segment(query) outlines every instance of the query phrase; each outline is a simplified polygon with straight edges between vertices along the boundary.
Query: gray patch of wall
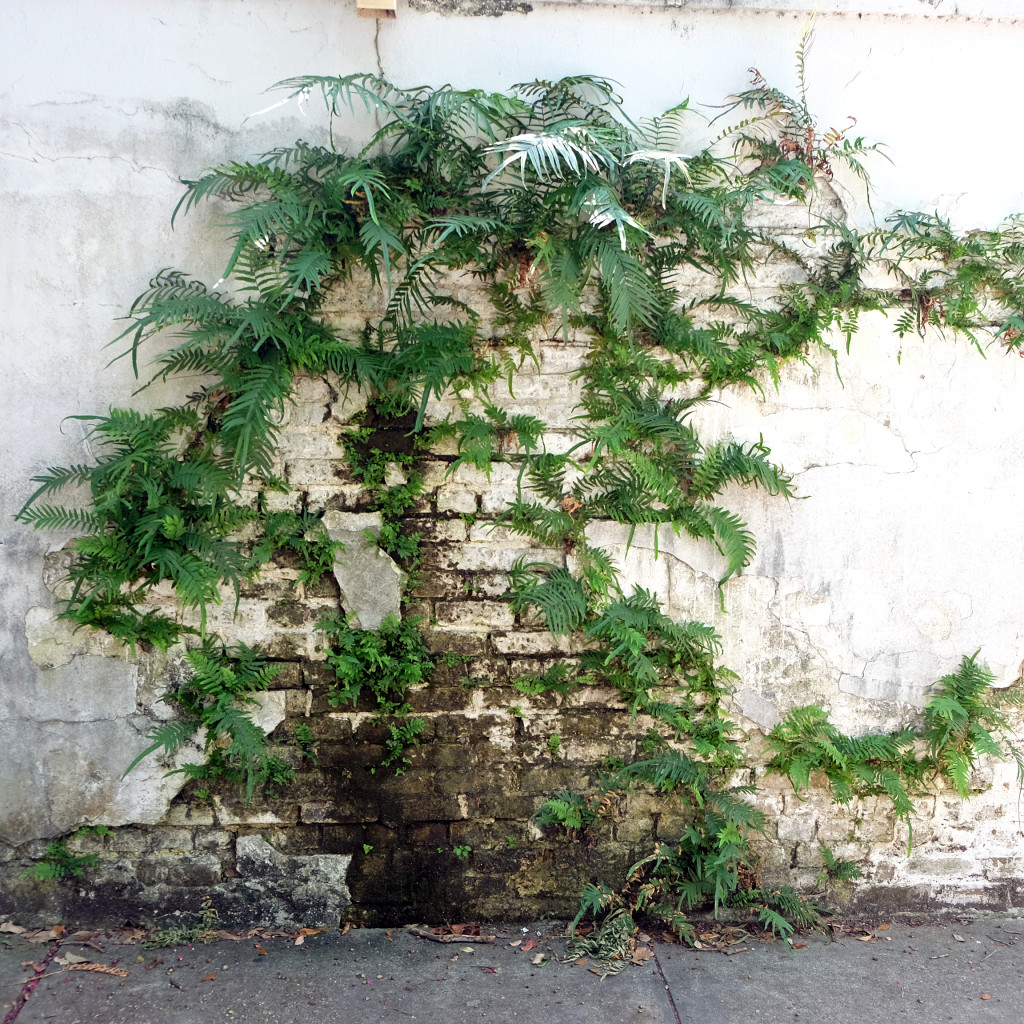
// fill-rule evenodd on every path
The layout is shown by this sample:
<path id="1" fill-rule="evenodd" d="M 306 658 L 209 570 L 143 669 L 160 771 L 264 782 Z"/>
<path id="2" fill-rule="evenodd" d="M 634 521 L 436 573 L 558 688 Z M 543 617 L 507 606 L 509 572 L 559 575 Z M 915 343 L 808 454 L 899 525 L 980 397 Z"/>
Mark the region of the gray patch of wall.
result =
<path id="1" fill-rule="evenodd" d="M 235 878 L 239 840 L 263 829 L 283 856 L 359 856 L 364 833 L 430 850 L 437 840 L 481 843 L 457 799 L 414 795 L 436 818 L 413 826 L 400 812 L 340 811 L 348 764 L 289 801 L 247 811 L 218 796 L 211 809 L 176 800 L 181 779 L 154 762 L 121 779 L 151 723 L 167 712 L 153 698 L 172 665 L 131 661 L 96 637 L 70 636 L 52 621 L 54 595 L 44 579 L 45 559 L 68 539 L 35 534 L 11 523 L 36 471 L 90 457 L 80 424 L 62 417 L 125 402 L 136 385 L 123 361 L 107 371 L 101 346 L 152 272 L 176 264 L 213 283 L 221 273 L 224 249 L 215 211 L 167 226 L 183 178 L 221 160 L 245 157 L 324 130 L 310 115 L 291 106 L 248 118 L 273 101 L 260 93 L 272 81 L 301 72 L 341 73 L 378 67 L 397 80 L 497 87 L 526 78 L 593 70 L 620 80 L 632 110 L 663 110 L 688 94 L 715 102 L 746 84 L 744 69 L 754 62 L 786 88 L 801 21 L 745 5 L 687 6 L 534 3 L 530 17 L 458 20 L 411 4 L 381 27 L 358 19 L 346 6 L 307 0 L 276 9 L 254 3 L 182 3 L 161 19 L 137 4 L 77 3 L 54 18 L 45 4 L 11 3 L 3 45 L 11 86 L 3 95 L 2 200 L 11 266 L 0 282 L 0 342 L 11 363 L 2 383 L 9 438 L 0 483 L 0 642 L 1 860 L 24 867 L 45 841 L 91 821 L 125 826 L 99 845 L 111 883 L 133 872 L 141 891 L 155 879 L 178 895 Z M 812 499 L 785 507 L 737 495 L 762 542 L 758 564 L 730 585 L 726 661 L 743 674 L 737 709 L 760 727 L 793 703 L 821 699 L 847 729 L 897 724 L 911 716 L 929 682 L 979 645 L 1007 683 L 1018 676 L 1021 540 L 1008 529 L 1024 491 L 1016 466 L 1020 369 L 936 339 L 907 341 L 899 365 L 883 324 L 857 339 L 840 388 L 825 364 L 790 368 L 781 392 L 762 405 L 729 398 L 707 414 L 710 429 L 766 438 Z M 923 16 L 950 12 L 949 5 L 896 1 L 820 17 L 809 69 L 813 101 L 830 125 L 854 111 L 869 134 L 889 140 L 898 167 L 876 169 L 880 215 L 891 204 L 942 211 L 967 228 L 1024 205 L 1013 174 L 1022 143 L 1006 132 L 1003 106 L 930 73 L 939 58 L 983 71 L 988 96 L 1011 96 L 1024 33 L 1016 23 L 995 29 Z M 966 810 L 945 793 L 924 808 L 914 858 L 883 815 L 868 838 L 869 881 L 933 898 L 1019 905 L 1013 775 L 996 766 L 989 788 Z M 500 571 L 514 550 L 482 534 L 458 533 L 461 512 L 493 515 L 502 503 L 501 480 L 444 479 L 440 472 L 428 506 L 439 539 L 434 591 L 421 599 L 476 656 L 514 663 L 550 653 L 541 634 L 504 621 Z M 501 780 L 472 777 L 495 798 L 489 822 L 522 822 L 543 794 L 529 769 L 513 776 L 512 761 L 526 756 L 502 709 L 511 699 L 468 708 L 487 741 L 439 743 L 445 759 L 509 757 Z M 296 667 L 286 687 L 270 696 L 265 724 L 285 731 L 318 692 L 309 623 L 284 630 L 255 598 L 220 625 L 257 642 L 271 634 Z M 780 789 L 765 798 L 780 820 L 765 862 L 779 872 L 814 872 L 817 844 L 849 835 L 848 822 L 818 796 L 804 805 Z M 657 559 L 642 537 L 622 559 L 639 580 L 657 580 L 677 613 L 716 619 L 712 558 L 704 551 L 673 547 Z M 339 483 L 312 430 L 293 420 L 284 458 L 294 485 L 324 507 L 361 515 L 352 484 Z M 565 401 L 572 355 L 555 348 L 519 393 L 546 414 Z M 934 111 L 958 127 L 958 143 L 935 159 Z M 358 719 L 324 718 L 329 746 L 365 727 Z M 460 573 L 470 573 L 491 590 L 467 608 Z M 955 9 L 984 18 L 1016 13 L 993 1 Z M 536 707 L 531 742 L 553 729 L 552 708 Z M 178 890 L 168 860 L 199 865 Z M 906 16 L 899 21 L 848 17 L 880 7 Z M 333 594 L 310 599 L 309 614 L 339 605 Z M 337 126 L 337 142 L 366 131 L 358 121 Z M 309 382 L 308 409 L 324 410 L 317 382 Z M 311 902 L 268 915 L 302 918 Z M 335 312 L 361 327 L 358 307 Z M 502 784 L 518 805 L 497 807 Z M 162 55 L 126 65 L 123 53 Z M 41 907 L 58 896 L 31 890 Z M 855 219 L 870 217 L 848 196 Z M 387 791 L 388 808 L 406 799 Z M 173 396 L 156 390 L 154 407 Z"/>

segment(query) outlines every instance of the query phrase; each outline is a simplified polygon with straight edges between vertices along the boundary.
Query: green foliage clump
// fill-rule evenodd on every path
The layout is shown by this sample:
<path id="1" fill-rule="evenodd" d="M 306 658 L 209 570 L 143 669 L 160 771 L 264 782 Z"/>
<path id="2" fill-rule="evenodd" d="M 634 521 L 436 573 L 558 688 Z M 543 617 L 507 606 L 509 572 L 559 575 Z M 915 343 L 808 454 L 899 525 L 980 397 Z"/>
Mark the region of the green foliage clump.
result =
<path id="1" fill-rule="evenodd" d="M 196 942 L 209 943 L 216 941 L 217 936 L 212 932 L 219 920 L 219 914 L 212 904 L 211 897 L 202 899 L 199 922 L 191 926 L 181 924 L 169 926 L 155 931 L 142 942 L 142 947 L 148 949 L 174 948 L 180 946 L 191 945 Z"/>
<path id="2" fill-rule="evenodd" d="M 173 770 L 170 774 L 181 773 L 190 779 L 222 778 L 243 785 L 246 799 L 250 801 L 257 783 L 282 784 L 292 776 L 292 770 L 268 745 L 265 731 L 251 719 L 245 708 L 258 703 L 257 694 L 267 690 L 282 666 L 269 663 L 258 650 L 241 643 L 229 647 L 207 637 L 201 646 L 185 653 L 191 672 L 188 678 L 163 698 L 179 707 L 180 717 L 156 727 L 149 736 L 151 744 L 135 758 L 126 770 L 125 775 L 145 757 L 159 750 L 165 756 L 170 756 L 187 743 L 201 728 L 205 730 L 204 746 L 206 760 L 203 764 L 189 763 Z"/>
<path id="3" fill-rule="evenodd" d="M 1024 781 L 1024 756 L 1013 740 L 1013 733 L 1005 707 L 1024 705 L 1024 696 L 1017 690 L 994 690 L 992 673 L 977 663 L 978 652 L 962 658 L 958 670 L 939 679 L 922 713 L 922 725 L 886 735 L 845 736 L 829 722 L 826 711 L 814 705 L 792 709 L 767 737 L 774 754 L 766 770 L 788 777 L 798 792 L 808 786 L 813 772 L 821 772 L 830 786 L 835 802 L 845 804 L 857 797 L 880 795 L 890 798 L 895 816 L 911 826 L 915 796 L 925 792 L 940 778 L 949 784 L 964 799 L 970 795 L 970 776 L 983 754 L 1000 759 L 1010 756 L 1017 765 L 1018 777 Z"/>
<path id="4" fill-rule="evenodd" d="M 296 725 L 295 732 L 295 740 L 301 752 L 304 759 L 309 762 L 315 767 L 318 763 L 318 755 L 314 735 L 309 725 L 305 722 L 300 722 Z"/>
<path id="5" fill-rule="evenodd" d="M 78 855 L 72 852 L 67 845 L 67 840 L 57 840 L 48 844 L 41 859 L 21 876 L 43 881 L 64 878 L 83 878 L 100 863 L 99 854 L 90 854 Z M 113 834 L 109 827 L 101 825 L 84 826 L 75 831 L 68 839 L 72 840 L 87 835 L 103 836 Z"/>
<path id="6" fill-rule="evenodd" d="M 411 707 L 405 699 L 408 688 L 428 682 L 436 664 L 416 626 L 417 619 L 400 620 L 389 614 L 376 630 L 354 628 L 344 618 L 327 618 L 317 623 L 317 629 L 325 633 L 329 644 L 326 660 L 337 676 L 338 683 L 332 690 L 330 700 L 334 707 L 346 702 L 355 705 L 365 690 L 374 698 L 376 721 L 390 721 L 390 735 L 386 743 L 387 754 L 382 766 L 396 765 L 395 774 L 401 774 L 410 760 L 404 754 L 425 726 L 425 720 L 411 716 Z"/>
<path id="7" fill-rule="evenodd" d="M 76 539 L 67 580 L 71 589 L 63 614 L 77 623 L 104 629 L 128 643 L 148 642 L 165 650 L 190 630 L 152 612 L 141 614 L 137 608 L 154 586 L 168 580 L 183 606 L 198 608 L 204 630 L 207 606 L 221 602 L 220 586 L 225 583 L 237 590 L 245 571 L 244 559 L 229 534 L 254 517 L 253 511 L 238 507 L 228 493 L 235 479 L 229 460 L 210 444 L 208 418 L 187 407 L 150 414 L 114 409 L 108 415 L 78 417 L 92 424 L 91 437 L 101 452 L 97 464 L 51 469 L 34 479 L 40 485 L 16 517 L 39 528 L 68 529 L 84 534 Z M 45 504 L 40 499 L 70 487 L 87 486 L 91 495 L 88 507 Z"/>
<path id="8" fill-rule="evenodd" d="M 861 867 L 854 861 L 836 858 L 832 850 L 826 846 L 822 846 L 822 855 L 824 864 L 817 881 L 820 886 L 831 880 L 837 882 L 848 882 L 856 880 L 861 877 L 862 873 Z"/>
<path id="9" fill-rule="evenodd" d="M 256 572 L 279 552 L 284 551 L 292 552 L 298 556 L 300 569 L 295 585 L 315 586 L 325 574 L 333 569 L 336 553 L 344 549 L 342 542 L 332 542 L 323 524 L 322 517 L 308 512 L 297 513 L 289 511 L 267 514 L 262 523 L 263 535 L 254 545 L 246 569 L 250 572 Z"/>

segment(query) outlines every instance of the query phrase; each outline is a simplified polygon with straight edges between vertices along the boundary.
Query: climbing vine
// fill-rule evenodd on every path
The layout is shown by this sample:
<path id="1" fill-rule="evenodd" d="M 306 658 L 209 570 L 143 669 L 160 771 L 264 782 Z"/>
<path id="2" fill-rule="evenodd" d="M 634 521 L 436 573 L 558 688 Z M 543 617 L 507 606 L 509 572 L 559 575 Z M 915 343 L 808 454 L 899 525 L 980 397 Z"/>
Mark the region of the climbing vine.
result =
<path id="1" fill-rule="evenodd" d="M 325 374 L 370 396 L 364 420 L 341 439 L 346 458 L 382 515 L 381 545 L 412 575 L 418 570 L 420 540 L 401 523 L 422 490 L 416 455 L 454 443 L 450 470 L 515 465 L 519 491 L 498 522 L 558 555 L 554 560 L 519 561 L 508 575 L 512 610 L 537 614 L 555 635 L 577 637 L 582 654 L 514 683 L 524 693 L 609 685 L 652 724 L 645 759 L 610 773 L 596 798 L 562 793 L 540 808 L 538 823 L 577 830 L 600 816 L 607 795 L 644 785 L 689 808 L 691 819 L 677 844 L 662 844 L 630 870 L 623 889 L 588 886 L 583 909 L 657 913 L 686 938 L 691 907 L 743 902 L 779 931 L 820 920 L 816 906 L 791 891 L 762 892 L 751 884 L 750 836 L 764 824 L 750 785 L 733 782 L 745 761 L 740 732 L 722 709 L 732 675 L 715 663 L 721 641 L 708 625 L 669 619 L 654 592 L 624 589 L 612 557 L 589 539 L 588 527 L 601 521 L 686 534 L 714 545 L 722 555 L 721 585 L 752 562 L 756 538 L 721 496 L 734 483 L 789 498 L 793 485 L 763 440 L 702 437 L 690 416 L 723 388 L 778 386 L 780 364 L 855 334 L 862 311 L 892 312 L 897 335 L 947 329 L 1016 349 L 1024 336 L 1024 227 L 1018 222 L 960 237 L 939 217 L 903 212 L 866 234 L 814 214 L 801 251 L 751 225 L 750 212 L 781 197 L 812 204 L 816 190 L 842 168 L 867 181 L 863 162 L 878 148 L 843 131 L 819 132 L 804 95 L 801 46 L 798 98 L 771 87 L 758 75 L 736 103 L 743 117 L 697 154 L 679 149 L 689 115 L 685 102 L 655 118 L 631 118 L 611 82 L 591 75 L 523 83 L 502 94 L 452 88 L 403 90 L 374 75 L 302 76 L 279 84 L 292 98 L 320 94 L 332 119 L 360 106 L 377 114 L 382 126 L 354 156 L 302 140 L 255 161 L 228 163 L 187 184 L 176 217 L 214 199 L 231 203 L 232 250 L 213 289 L 175 269 L 159 273 L 128 312 L 129 324 L 114 342 L 138 375 L 142 351 L 155 347 L 155 382 L 200 375 L 205 385 L 172 409 L 87 416 L 100 454 L 95 463 L 49 469 L 17 518 L 35 527 L 76 530 L 65 615 L 77 625 L 104 629 L 134 647 L 188 642 L 193 676 L 171 695 L 183 717 L 157 729 L 146 752 L 172 753 L 204 726 L 207 763 L 180 769 L 191 775 L 235 778 L 251 793 L 260 780 L 282 783 L 289 774 L 246 709 L 275 671 L 256 650 L 223 645 L 207 628 L 207 614 L 281 549 L 300 557 L 302 582 L 313 583 L 332 565 L 335 549 L 315 516 L 274 513 L 238 501 L 242 489 L 281 490 L 274 457 L 279 426 L 297 375 Z M 898 816 L 909 819 L 909 797 L 937 773 L 963 792 L 978 753 L 999 754 L 1006 723 L 989 699 L 989 680 L 970 658 L 928 707 L 923 732 L 851 740 L 840 736 L 817 709 L 796 710 L 771 734 L 772 769 L 805 786 L 812 771 L 823 771 L 840 801 L 860 793 L 889 793 Z M 404 699 L 406 687 L 429 678 L 431 660 L 409 619 L 368 632 L 334 618 L 322 623 L 340 702 L 372 690 L 378 716 L 392 722 L 387 761 L 400 766 L 419 729 Z M 572 442 L 552 445 L 549 423 L 501 404 L 495 384 L 509 382 L 542 339 L 586 340 Z M 386 308 L 357 338 L 334 328 L 325 299 L 359 273 L 386 293 Z M 803 278 L 761 304 L 737 297 L 737 285 L 769 260 L 801 269 Z M 492 309 L 470 308 L 451 285 L 462 271 L 486 284 Z M 191 618 L 147 608 L 147 597 L 168 582 Z M 386 427 L 415 437 L 400 458 L 373 443 Z M 82 486 L 91 495 L 83 505 L 53 504 L 61 490 Z M 459 411 L 438 422 L 430 402 L 454 395 Z M 865 272 L 882 267 L 889 283 L 871 286 Z M 700 286 L 679 291 L 682 271 L 699 276 Z"/>

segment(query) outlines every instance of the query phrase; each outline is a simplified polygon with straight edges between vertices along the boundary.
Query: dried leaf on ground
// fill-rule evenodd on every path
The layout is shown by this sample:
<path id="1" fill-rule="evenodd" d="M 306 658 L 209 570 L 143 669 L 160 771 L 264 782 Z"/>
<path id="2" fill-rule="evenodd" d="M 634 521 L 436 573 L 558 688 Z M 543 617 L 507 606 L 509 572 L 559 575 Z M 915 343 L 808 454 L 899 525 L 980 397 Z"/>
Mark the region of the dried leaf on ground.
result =
<path id="1" fill-rule="evenodd" d="M 17 935 L 23 933 L 27 930 L 10 922 L 2 922 L 0 925 L 0 932 L 3 932 Z"/>
<path id="2" fill-rule="evenodd" d="M 521 948 L 523 952 L 527 952 L 535 948 L 539 945 L 534 939 L 530 939 L 524 943 Z"/>
<path id="3" fill-rule="evenodd" d="M 57 973 L 62 973 L 68 971 L 86 971 L 111 975 L 123 978 L 128 977 L 130 973 L 128 969 L 108 966 L 103 964 L 87 963 L 79 963 L 75 964 L 70 964 Z"/>
<path id="4" fill-rule="evenodd" d="M 200 981 L 204 982 L 216 980 L 218 976 L 216 972 L 213 972 L 203 977 Z"/>
<path id="5" fill-rule="evenodd" d="M 460 935 L 453 934 L 446 929 L 432 928 L 416 924 L 405 925 L 405 930 L 418 937 L 424 938 L 443 943 L 462 942 L 471 942 L 485 944 L 492 944 L 496 942 L 496 937 L 492 934 L 475 934 L 467 933 Z"/>
<path id="6" fill-rule="evenodd" d="M 641 965 L 653 956 L 653 951 L 645 946 L 639 946 L 633 951 L 632 958 L 632 963 L 639 965 Z"/>
<path id="7" fill-rule="evenodd" d="M 959 935 L 954 933 L 952 937 L 953 937 L 953 939 L 959 942 L 963 942 L 965 941 L 962 936 Z"/>
<path id="8" fill-rule="evenodd" d="M 541 965 L 547 960 L 547 955 L 543 953 L 536 953 L 531 959 L 531 963 L 537 965 Z"/>
<path id="9" fill-rule="evenodd" d="M 980 998 L 983 1000 L 990 1000 L 991 998 L 990 994 L 986 993 L 982 993 Z"/>
<path id="10" fill-rule="evenodd" d="M 303 945 L 306 937 L 312 935 L 319 934 L 328 931 L 328 929 L 322 928 L 302 928 L 294 939 L 294 945 Z"/>

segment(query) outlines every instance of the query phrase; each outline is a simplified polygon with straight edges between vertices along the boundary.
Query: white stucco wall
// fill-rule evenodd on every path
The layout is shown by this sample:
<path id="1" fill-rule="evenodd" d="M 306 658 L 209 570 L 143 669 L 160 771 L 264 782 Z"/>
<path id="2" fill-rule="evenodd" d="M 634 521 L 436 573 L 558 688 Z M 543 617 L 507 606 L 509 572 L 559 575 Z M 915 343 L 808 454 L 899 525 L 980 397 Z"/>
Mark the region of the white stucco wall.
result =
<path id="1" fill-rule="evenodd" d="M 359 20 L 350 0 L 184 0 L 169 6 L 118 0 L 8 0 L 0 56 L 0 202 L 6 260 L 0 286 L 5 434 L 0 474 L 0 755 L 0 837 L 23 839 L 66 831 L 82 817 L 73 801 L 56 799 L 74 762 L 85 764 L 100 805 L 120 792 L 113 752 L 133 750 L 147 723 L 131 707 L 105 707 L 104 686 L 79 658 L 44 669 L 27 657 L 26 614 L 52 602 L 41 578 L 42 555 L 62 542 L 12 522 L 38 471 L 89 457 L 80 423 L 62 418 L 127 402 L 134 385 L 125 362 L 105 369 L 117 321 L 154 272 L 172 264 L 213 282 L 221 271 L 220 232 L 211 216 L 191 216 L 169 229 L 180 181 L 223 159 L 249 157 L 322 128 L 291 105 L 246 119 L 271 102 L 264 88 L 288 75 L 379 70 L 397 82 L 500 88 L 525 79 L 594 71 L 619 81 L 631 112 L 653 114 L 684 99 L 712 105 L 747 85 L 751 65 L 784 89 L 793 89 L 793 54 L 807 16 L 800 4 L 535 4 L 533 11 L 493 17 L 456 16 L 401 4 L 395 21 Z M 842 360 L 844 388 L 826 366 L 789 368 L 780 394 L 710 408 L 709 421 L 742 437 L 764 437 L 810 499 L 787 505 L 736 495 L 761 540 L 759 562 L 729 588 L 730 616 L 719 620 L 750 709 L 789 702 L 781 691 L 793 672 L 778 650 L 806 650 L 823 700 L 847 729 L 893 721 L 920 698 L 926 684 L 978 647 L 1008 683 L 1024 658 L 1019 627 L 1024 537 L 1014 526 L 1024 482 L 1014 451 L 1021 433 L 1020 362 L 994 352 L 986 362 L 962 342 L 908 338 L 899 364 L 893 338 L 869 328 Z M 809 65 L 810 101 L 825 127 L 858 117 L 857 132 L 886 142 L 893 161 L 873 164 L 879 218 L 896 207 L 940 210 L 962 228 L 992 225 L 1024 204 L 1017 168 L 1024 148 L 1014 117 L 1024 22 L 997 2 L 967 4 L 906 0 L 819 11 Z M 85 715 L 53 697 L 64 686 L 109 723 L 90 740 L 80 726 Z M 675 609 L 717 614 L 700 592 L 686 608 L 687 584 L 672 588 Z M 844 195 L 857 224 L 872 220 L 858 193 Z M 137 685 L 134 668 L 118 663 L 122 686 Z M 693 146 L 709 135 L 695 117 Z M 681 560 L 700 569 L 700 555 L 680 551 Z"/>

